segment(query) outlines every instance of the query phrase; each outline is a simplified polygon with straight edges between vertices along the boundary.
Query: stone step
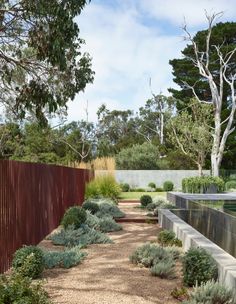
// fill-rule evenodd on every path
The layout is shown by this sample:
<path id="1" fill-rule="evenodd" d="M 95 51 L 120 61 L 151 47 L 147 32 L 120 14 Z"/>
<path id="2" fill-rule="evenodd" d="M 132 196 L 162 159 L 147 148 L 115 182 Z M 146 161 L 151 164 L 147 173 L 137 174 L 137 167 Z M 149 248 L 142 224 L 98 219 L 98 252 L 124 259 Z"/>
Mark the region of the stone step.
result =
<path id="1" fill-rule="evenodd" d="M 142 217 L 138 218 L 130 217 L 131 218 L 127 217 L 123 217 L 125 218 L 120 218 L 114 219 L 117 221 L 115 222 L 122 223 L 150 223 L 157 224 L 158 222 L 158 218 L 156 217 Z"/>

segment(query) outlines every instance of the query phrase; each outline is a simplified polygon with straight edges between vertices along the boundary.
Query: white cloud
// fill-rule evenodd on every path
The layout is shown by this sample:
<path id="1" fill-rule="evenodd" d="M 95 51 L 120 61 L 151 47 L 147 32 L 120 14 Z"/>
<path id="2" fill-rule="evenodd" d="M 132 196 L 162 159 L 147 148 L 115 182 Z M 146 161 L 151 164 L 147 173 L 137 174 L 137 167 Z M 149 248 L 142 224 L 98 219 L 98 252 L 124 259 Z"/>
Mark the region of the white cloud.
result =
<path id="1" fill-rule="evenodd" d="M 137 110 L 151 95 L 149 85 L 149 78 L 152 77 L 152 88 L 155 93 L 167 93 L 167 88 L 175 86 L 172 81 L 171 67 L 168 63 L 170 59 L 181 57 L 180 51 L 185 47 L 181 34 L 180 26 L 185 15 L 188 23 L 190 19 L 190 26 L 202 25 L 204 20 L 204 9 L 211 10 L 225 10 L 229 17 L 233 14 L 233 1 L 189 0 L 177 0 L 173 1 L 157 0 L 119 0 L 120 6 L 107 6 L 105 1 L 97 0 L 100 4 L 92 3 L 87 6 L 78 19 L 78 23 L 81 30 L 81 36 L 87 41 L 84 49 L 90 53 L 93 58 L 93 68 L 96 73 L 94 83 L 86 88 L 85 92 L 78 95 L 75 101 L 69 104 L 68 119 L 73 120 L 84 118 L 86 99 L 89 103 L 89 114 L 91 120 L 95 120 L 97 109 L 102 103 L 106 103 L 109 109 L 128 109 Z M 163 19 L 166 24 L 170 23 L 173 31 L 173 25 L 177 30 L 173 33 L 169 30 L 163 31 Z M 153 19 L 149 24 L 148 16 Z"/>

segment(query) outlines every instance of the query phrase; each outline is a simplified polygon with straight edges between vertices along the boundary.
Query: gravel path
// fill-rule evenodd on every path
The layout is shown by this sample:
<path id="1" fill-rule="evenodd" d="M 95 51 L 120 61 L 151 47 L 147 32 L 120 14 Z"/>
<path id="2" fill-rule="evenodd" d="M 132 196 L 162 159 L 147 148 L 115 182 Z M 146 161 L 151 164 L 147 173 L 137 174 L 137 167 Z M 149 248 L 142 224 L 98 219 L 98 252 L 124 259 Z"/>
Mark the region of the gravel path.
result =
<path id="1" fill-rule="evenodd" d="M 166 280 L 151 276 L 148 269 L 132 265 L 129 261 L 129 256 L 136 247 L 148 241 L 156 240 L 156 236 L 159 229 L 158 225 L 149 224 L 127 223 L 122 223 L 123 231 L 108 234 L 114 240 L 114 244 L 95 245 L 91 245 L 85 250 L 89 256 L 78 266 L 67 270 L 63 269 L 58 269 L 48 270 L 44 272 L 44 277 L 48 280 L 45 286 L 52 299 L 53 303 L 68 304 L 118 304 L 122 303 L 131 304 L 143 304 L 160 303 L 164 304 L 179 303 L 170 296 L 171 291 L 175 287 L 181 285 L 180 279 Z M 126 213 L 128 206 L 124 207 Z M 119 206 L 123 209 L 122 205 Z"/>

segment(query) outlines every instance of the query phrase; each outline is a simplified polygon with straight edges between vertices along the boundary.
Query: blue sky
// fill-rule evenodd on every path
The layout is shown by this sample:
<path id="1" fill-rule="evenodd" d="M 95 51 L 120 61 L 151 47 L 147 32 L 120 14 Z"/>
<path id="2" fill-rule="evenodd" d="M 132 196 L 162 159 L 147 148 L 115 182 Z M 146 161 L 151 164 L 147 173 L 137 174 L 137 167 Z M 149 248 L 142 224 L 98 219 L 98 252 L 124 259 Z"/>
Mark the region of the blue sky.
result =
<path id="1" fill-rule="evenodd" d="M 152 90 L 156 93 L 162 92 L 168 95 L 168 88 L 175 86 L 172 80 L 171 67 L 168 63 L 170 59 L 181 57 L 181 51 L 185 45 L 181 28 L 185 19 L 192 34 L 207 27 L 204 10 L 210 13 L 224 11 L 224 15 L 219 21 L 236 21 L 236 0 L 119 0 L 92 0 L 77 19 L 81 33 L 81 37 L 85 39 L 86 43 L 82 50 L 89 52 L 93 59 L 93 68 L 96 73 L 94 83 L 87 86 L 85 92 L 77 95 L 74 101 L 69 103 L 68 121 L 85 118 L 85 108 L 88 100 L 89 119 L 95 121 L 97 108 L 104 102 L 109 109 L 130 109 L 137 111 L 151 95 L 148 79 L 152 78 Z"/>

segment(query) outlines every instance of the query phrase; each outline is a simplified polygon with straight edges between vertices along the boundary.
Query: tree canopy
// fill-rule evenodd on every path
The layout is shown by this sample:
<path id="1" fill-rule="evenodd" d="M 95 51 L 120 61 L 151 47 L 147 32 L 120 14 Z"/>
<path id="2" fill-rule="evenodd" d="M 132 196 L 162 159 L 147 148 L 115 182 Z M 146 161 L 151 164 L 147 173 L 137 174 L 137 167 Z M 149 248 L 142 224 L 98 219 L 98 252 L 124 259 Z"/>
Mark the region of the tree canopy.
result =
<path id="1" fill-rule="evenodd" d="M 84 0 L 54 0 L 46 1 L 24 0 L 2 0 L 0 6 L 0 102 L 13 112 L 20 118 L 25 118 L 27 112 L 33 113 L 39 120 L 44 121 L 46 113 L 53 113 L 62 108 L 66 108 L 66 104 L 70 99 L 74 100 L 75 94 L 85 89 L 87 83 L 92 82 L 94 73 L 91 68 L 91 59 L 88 53 L 81 54 L 81 46 L 85 41 L 79 37 L 79 28 L 74 19 L 82 10 L 88 1 Z"/>

